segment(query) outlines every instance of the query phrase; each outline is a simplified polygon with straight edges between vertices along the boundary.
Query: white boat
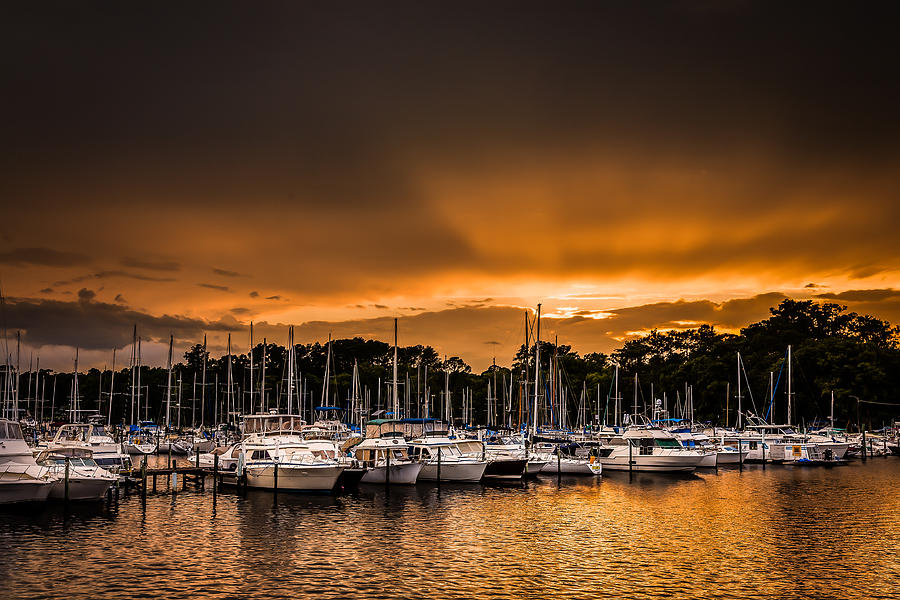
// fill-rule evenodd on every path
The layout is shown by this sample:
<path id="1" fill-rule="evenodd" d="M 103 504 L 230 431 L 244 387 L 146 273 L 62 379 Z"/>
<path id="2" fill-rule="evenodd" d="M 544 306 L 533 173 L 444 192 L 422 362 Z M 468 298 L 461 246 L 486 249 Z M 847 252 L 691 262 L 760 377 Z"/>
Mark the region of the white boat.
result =
<path id="1" fill-rule="evenodd" d="M 660 472 L 693 472 L 700 464 L 704 457 L 702 453 L 684 448 L 672 433 L 655 427 L 626 429 L 622 434 L 604 441 L 603 445 L 598 448 L 598 459 L 606 470 L 626 470 Z"/>
<path id="2" fill-rule="evenodd" d="M 37 463 L 48 468 L 57 479 L 56 483 L 52 486 L 49 497 L 55 499 L 66 499 L 66 474 L 68 462 L 68 500 L 96 500 L 103 499 L 107 491 L 117 481 L 117 476 L 101 467 L 93 460 L 91 450 L 73 447 L 68 449 L 47 450 L 40 452 L 37 458 Z"/>
<path id="3" fill-rule="evenodd" d="M 697 468 L 714 468 L 718 465 L 717 457 L 717 453 L 708 435 L 691 431 L 675 431 L 673 433 L 683 447 L 701 453 L 703 457 Z"/>
<path id="4" fill-rule="evenodd" d="M 542 469 L 540 473 L 549 474 L 556 474 L 600 476 L 602 472 L 602 465 L 593 451 L 588 451 L 587 455 L 580 455 L 576 452 L 578 444 L 558 445 L 542 443 L 537 445 L 537 448 L 549 450 L 549 460 Z"/>
<path id="5" fill-rule="evenodd" d="M 479 482 L 484 475 L 488 462 L 471 456 L 464 455 L 457 443 L 457 439 L 451 439 L 447 431 L 427 431 L 424 436 L 409 442 L 409 454 L 414 459 L 424 463 L 417 479 L 432 481 Z"/>
<path id="6" fill-rule="evenodd" d="M 124 452 L 123 445 L 115 442 L 108 434 L 102 425 L 84 424 L 65 424 L 60 427 L 53 439 L 46 444 L 46 449 L 53 451 L 77 448 L 89 450 L 97 465 L 115 474 L 129 471 L 132 467 L 132 462 L 128 453 Z"/>
<path id="7" fill-rule="evenodd" d="M 0 504 L 46 501 L 57 479 L 48 468 L 36 464 L 31 450 L 25 441 L 19 424 L 12 420 L 0 419 Z"/>
<path id="8" fill-rule="evenodd" d="M 299 433 L 305 423 L 298 415 L 270 414 L 244 416 L 244 439 L 241 443 L 236 471 L 238 475 L 246 475 L 247 487 L 300 492 L 327 492 L 332 490 L 345 467 L 335 458 L 329 457 L 326 452 L 312 449 Z"/>
<path id="9" fill-rule="evenodd" d="M 424 465 L 420 462 L 411 460 L 408 453 L 409 445 L 400 432 L 384 432 L 379 438 L 366 438 L 353 448 L 354 456 L 361 466 L 365 467 L 366 471 L 361 480 L 362 483 L 415 484 Z"/>

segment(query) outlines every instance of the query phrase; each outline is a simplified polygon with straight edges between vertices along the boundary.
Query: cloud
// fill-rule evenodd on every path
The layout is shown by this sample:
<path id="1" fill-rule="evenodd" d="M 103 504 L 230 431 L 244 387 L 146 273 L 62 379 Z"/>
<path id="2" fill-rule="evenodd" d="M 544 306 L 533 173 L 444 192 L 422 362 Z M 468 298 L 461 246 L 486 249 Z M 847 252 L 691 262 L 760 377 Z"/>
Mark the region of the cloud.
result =
<path id="1" fill-rule="evenodd" d="M 51 293 L 54 291 L 53 288 L 51 288 L 47 287 L 49 288 L 44 288 L 40 290 L 40 293 L 45 294 Z"/>
<path id="2" fill-rule="evenodd" d="M 889 288 L 885 289 L 863 289 L 849 290 L 837 293 L 833 292 L 817 294 L 816 298 L 841 301 L 864 302 L 876 302 L 896 298 L 900 298 L 900 290 Z"/>
<path id="3" fill-rule="evenodd" d="M 225 286 L 207 283 L 196 283 L 197 286 L 206 288 L 225 292 L 229 292 L 231 291 L 229 287 Z"/>
<path id="4" fill-rule="evenodd" d="M 234 271 L 226 270 L 217 268 L 213 268 L 212 271 L 215 274 L 227 277 L 249 277 L 249 275 L 244 274 Z"/>
<path id="5" fill-rule="evenodd" d="M 125 257 L 120 262 L 123 266 L 150 270 L 165 271 L 178 271 L 181 267 L 179 263 L 175 261 L 150 261 L 138 259 L 131 257 Z"/>
<path id="6" fill-rule="evenodd" d="M 23 247 L 0 253 L 0 264 L 5 264 L 13 266 L 24 266 L 28 265 L 56 267 L 69 267 L 87 264 L 90 260 L 86 255 L 76 252 L 60 251 L 43 247 Z"/>
<path id="7" fill-rule="evenodd" d="M 274 300 L 276 301 L 281 300 L 281 296 L 279 295 L 273 295 L 265 298 L 267 300 Z"/>
<path id="8" fill-rule="evenodd" d="M 244 307 L 236 307 L 230 309 L 230 312 L 236 314 L 246 314 L 252 311 L 251 310 L 251 309 Z"/>
<path id="9" fill-rule="evenodd" d="M 53 283 L 53 287 L 59 287 L 75 283 L 79 283 L 94 279 L 127 278 L 141 281 L 154 282 L 172 282 L 177 280 L 170 277 L 158 277 L 116 270 L 107 270 L 80 276 L 67 280 L 57 281 Z"/>
<path id="10" fill-rule="evenodd" d="M 123 347 L 131 342 L 132 328 L 137 325 L 139 334 L 145 339 L 160 341 L 167 340 L 171 332 L 178 340 L 187 341 L 200 339 L 205 331 L 222 332 L 240 329 L 236 322 L 227 320 L 210 321 L 178 315 L 164 315 L 158 316 L 119 305 L 94 301 L 95 294 L 90 290 L 81 289 L 78 301 L 70 302 L 53 300 L 12 298 L 5 305 L 5 317 L 8 329 L 24 331 L 23 340 L 32 347 L 53 346 L 61 345 L 96 350 L 104 350 Z"/>
<path id="11" fill-rule="evenodd" d="M 254 298 L 258 297 L 259 295 L 258 291 L 252 291 L 249 293 L 249 297 Z"/>
<path id="12" fill-rule="evenodd" d="M 114 299 L 115 302 L 125 304 L 127 303 L 126 299 L 120 294 L 117 294 Z"/>

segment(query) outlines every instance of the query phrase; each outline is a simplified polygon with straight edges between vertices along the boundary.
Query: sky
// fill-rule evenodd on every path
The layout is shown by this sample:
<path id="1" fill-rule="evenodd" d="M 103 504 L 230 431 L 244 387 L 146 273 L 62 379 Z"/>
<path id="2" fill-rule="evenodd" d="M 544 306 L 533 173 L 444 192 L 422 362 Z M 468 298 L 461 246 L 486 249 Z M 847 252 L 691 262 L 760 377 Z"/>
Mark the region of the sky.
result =
<path id="1" fill-rule="evenodd" d="M 479 372 L 493 360 L 505 365 L 524 338 L 524 311 L 543 304 L 542 334 L 583 352 L 608 351 L 653 328 L 678 329 L 709 323 L 726 332 L 760 319 L 785 296 L 834 302 L 900 324 L 900 50 L 895 31 L 899 9 L 895 3 L 597 2 L 497 2 L 303 2 L 152 4 L 37 2 L 2 8 L 0 56 L 4 74 L 0 241 L 1 324 L 9 340 L 21 331 L 24 357 L 41 356 L 42 366 L 70 369 L 76 345 L 83 365 L 110 365 L 113 347 L 125 358 L 135 324 L 144 341 L 145 362 L 162 362 L 170 333 L 181 351 L 207 334 L 214 355 L 223 352 L 227 334 L 245 352 L 252 320 L 256 338 L 285 343 L 290 323 L 299 343 L 358 335 L 391 341 L 394 317 L 400 318 L 400 344 L 432 344 L 441 354 L 461 356 Z"/>

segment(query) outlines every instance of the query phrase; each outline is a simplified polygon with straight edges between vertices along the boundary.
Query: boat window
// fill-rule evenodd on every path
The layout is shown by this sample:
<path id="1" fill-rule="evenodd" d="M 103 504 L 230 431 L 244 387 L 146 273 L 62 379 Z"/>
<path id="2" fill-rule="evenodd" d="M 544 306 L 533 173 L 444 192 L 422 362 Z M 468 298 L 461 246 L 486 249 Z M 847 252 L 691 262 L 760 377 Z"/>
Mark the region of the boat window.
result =
<path id="1" fill-rule="evenodd" d="M 267 458 L 268 458 L 267 452 L 264 450 L 254 450 L 251 457 L 254 460 L 263 460 Z"/>
<path id="2" fill-rule="evenodd" d="M 677 448 L 681 447 L 677 440 L 671 439 L 661 439 L 657 438 L 655 441 L 657 447 L 666 448 Z"/>
<path id="3" fill-rule="evenodd" d="M 235 447 L 231 454 L 232 459 L 233 458 L 238 458 L 240 454 L 241 450 L 241 448 L 239 447 Z"/>
<path id="4" fill-rule="evenodd" d="M 0 439 L 7 439 L 7 430 L 6 423 L 4 422 L 0 422 Z"/>
<path id="5" fill-rule="evenodd" d="M 407 458 L 406 454 L 405 453 L 402 449 L 393 449 L 393 458 L 402 460 Z"/>
<path id="6" fill-rule="evenodd" d="M 21 429 L 18 423 L 8 422 L 7 425 L 7 439 L 24 439 Z"/>

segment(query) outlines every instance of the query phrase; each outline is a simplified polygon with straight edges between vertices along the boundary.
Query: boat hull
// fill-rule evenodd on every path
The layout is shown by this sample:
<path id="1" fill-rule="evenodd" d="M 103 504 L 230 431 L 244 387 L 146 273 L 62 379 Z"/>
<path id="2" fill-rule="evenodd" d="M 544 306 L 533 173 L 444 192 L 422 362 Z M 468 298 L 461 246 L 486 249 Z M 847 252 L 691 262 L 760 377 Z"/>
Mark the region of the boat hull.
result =
<path id="1" fill-rule="evenodd" d="M 99 500 L 104 498 L 108 490 L 114 482 L 109 478 L 70 477 L 69 484 L 69 500 L 78 501 Z M 65 500 L 65 482 L 63 477 L 54 483 L 49 493 L 49 498 L 59 500 Z"/>
<path id="2" fill-rule="evenodd" d="M 449 462 L 442 462 L 440 470 L 440 481 L 468 482 L 477 482 L 481 481 L 487 467 L 487 462 L 456 463 L 447 461 Z M 432 462 L 424 465 L 418 477 L 419 480 L 435 481 L 438 480 L 438 466 L 436 462 Z"/>
<path id="3" fill-rule="evenodd" d="M 629 457 L 625 454 L 621 456 L 601 459 L 601 463 L 605 471 L 626 471 L 669 472 L 690 472 L 695 470 L 700 462 L 702 456 L 698 455 L 688 457 L 682 456 L 633 455 L 633 464 L 629 466 Z"/>
<path id="4" fill-rule="evenodd" d="M 568 458 L 562 458 L 558 460 L 552 459 L 543 467 L 541 472 L 545 474 L 556 474 L 579 475 L 593 476 L 602 474 L 602 464 L 596 461 L 592 464 L 589 460 L 583 460 Z"/>
<path id="5" fill-rule="evenodd" d="M 55 482 L 54 480 L 38 480 L 40 479 L 29 480 L 5 477 L 0 473 L 0 504 L 8 504 L 38 502 L 46 501 Z"/>
<path id="6" fill-rule="evenodd" d="M 527 459 L 497 459 L 489 461 L 484 473 L 484 479 L 495 480 L 512 480 L 521 479 L 525 473 L 528 463 Z"/>
<path id="7" fill-rule="evenodd" d="M 383 484 L 387 483 L 388 472 L 389 471 L 390 484 L 397 484 L 406 485 L 415 484 L 424 465 L 421 463 L 416 463 L 391 464 L 390 467 L 384 465 L 369 467 L 361 479 L 361 483 L 378 483 Z"/>
<path id="8" fill-rule="evenodd" d="M 344 469 L 342 465 L 302 466 L 297 466 L 278 464 L 277 489 L 281 491 L 312 492 L 327 492 L 332 490 Z M 263 467 L 247 466 L 246 471 L 246 481 L 249 488 L 276 490 L 275 473 L 275 466 L 268 465 Z"/>

